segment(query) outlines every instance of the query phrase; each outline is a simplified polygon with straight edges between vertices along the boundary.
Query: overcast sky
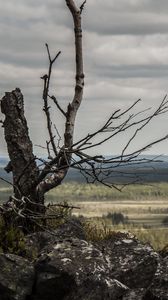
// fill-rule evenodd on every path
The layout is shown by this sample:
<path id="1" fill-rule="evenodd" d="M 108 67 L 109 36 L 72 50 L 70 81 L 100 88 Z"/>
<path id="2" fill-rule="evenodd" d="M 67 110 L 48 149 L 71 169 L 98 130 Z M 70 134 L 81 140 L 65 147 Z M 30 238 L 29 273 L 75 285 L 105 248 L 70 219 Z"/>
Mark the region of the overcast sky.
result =
<path id="1" fill-rule="evenodd" d="M 82 137 L 101 125 L 111 112 L 119 108 L 124 109 L 140 97 L 143 101 L 138 105 L 139 110 L 150 107 L 158 106 L 163 98 L 168 92 L 168 0 L 88 0 L 83 13 L 83 40 L 84 50 L 85 82 L 84 99 L 77 118 L 75 135 L 75 139 Z M 4 91 L 9 91 L 19 86 L 24 94 L 25 102 L 25 110 L 30 130 L 30 134 L 34 144 L 45 146 L 45 142 L 47 134 L 45 127 L 45 118 L 42 111 L 42 81 L 40 77 L 47 71 L 47 56 L 44 44 L 48 42 L 53 56 L 59 49 L 63 52 L 56 62 L 53 73 L 51 93 L 56 95 L 63 109 L 72 98 L 74 90 L 74 42 L 72 18 L 67 8 L 64 0 L 8 0 L 4 1 L 0 0 L 0 97 L 4 96 Z M 168 133 L 168 114 L 156 120 L 141 133 L 132 149 Z M 98 149 L 98 153 L 109 154 L 118 154 L 129 136 L 119 136 L 118 138 Z M 168 154 L 168 143 L 167 141 L 145 152 L 153 154 Z M 53 117 L 53 121 L 62 133 L 63 130 L 63 121 L 58 112 Z M 3 131 L 0 130 L 0 155 L 5 154 L 5 144 L 3 140 Z M 35 145 L 34 152 L 42 154 L 42 149 Z M 78 5 L 83 2 L 78 0 Z M 0 114 L 0 119 L 4 118 Z"/>

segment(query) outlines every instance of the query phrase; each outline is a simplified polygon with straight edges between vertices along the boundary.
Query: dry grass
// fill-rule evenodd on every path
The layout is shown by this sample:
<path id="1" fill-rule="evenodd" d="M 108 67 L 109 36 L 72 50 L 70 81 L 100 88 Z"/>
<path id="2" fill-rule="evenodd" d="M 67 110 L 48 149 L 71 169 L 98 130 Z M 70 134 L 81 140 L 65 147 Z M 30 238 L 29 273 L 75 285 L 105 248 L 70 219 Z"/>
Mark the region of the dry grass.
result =
<path id="1" fill-rule="evenodd" d="M 91 240 L 97 240 L 109 237 L 119 231 L 124 232 L 129 232 L 137 237 L 141 242 L 148 243 L 157 251 L 159 251 L 163 249 L 164 248 L 168 247 L 168 228 L 157 228 L 159 229 L 153 228 L 144 228 L 141 226 L 134 225 L 132 224 L 128 224 L 112 225 L 109 220 L 105 219 L 98 218 L 94 218 L 92 219 L 88 219 L 85 227 L 87 235 L 87 238 Z"/>
<path id="2" fill-rule="evenodd" d="M 47 201 L 49 202 L 58 203 L 66 201 L 70 204 L 80 207 L 82 209 L 72 211 L 76 215 L 82 215 L 88 218 L 89 224 L 91 221 L 91 227 L 88 227 L 88 231 L 91 238 L 93 239 L 99 238 L 119 230 L 125 230 L 135 234 L 142 241 L 151 243 L 156 250 L 161 249 L 168 244 L 168 227 L 166 228 L 161 227 L 163 218 L 168 215 L 168 184 L 162 183 L 149 186 L 135 185 L 131 185 L 125 188 L 122 193 L 118 192 L 113 189 L 107 188 L 101 185 L 92 185 L 73 183 L 66 183 L 49 192 L 47 196 Z M 128 216 L 130 224 L 113 226 L 108 219 L 102 218 L 103 215 L 107 215 L 109 213 L 118 212 Z M 1 201 L 5 201 L 11 193 L 11 190 L 7 187 L 0 184 L 0 197 Z M 144 228 L 148 226 L 152 228 Z"/>

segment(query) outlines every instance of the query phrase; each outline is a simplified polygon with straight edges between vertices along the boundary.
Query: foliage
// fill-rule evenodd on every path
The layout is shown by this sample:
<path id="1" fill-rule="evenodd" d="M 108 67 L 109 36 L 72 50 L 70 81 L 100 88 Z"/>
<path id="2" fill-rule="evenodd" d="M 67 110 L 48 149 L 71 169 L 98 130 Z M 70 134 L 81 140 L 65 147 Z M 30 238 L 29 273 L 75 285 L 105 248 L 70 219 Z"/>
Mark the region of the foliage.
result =
<path id="1" fill-rule="evenodd" d="M 162 248 L 164 249 L 161 249 L 160 253 L 163 257 L 167 257 L 168 255 L 168 244 L 167 244 Z"/>
<path id="2" fill-rule="evenodd" d="M 36 249 L 28 249 L 27 245 L 26 244 L 26 236 L 24 232 L 18 227 L 12 225 L 7 227 L 2 216 L 0 218 L 0 252 L 6 253 L 10 253 L 26 257 L 32 260 L 36 258 L 37 257 L 37 253 Z M 49 205 L 47 208 L 46 215 L 50 215 L 53 214 L 53 218 L 47 220 L 45 227 L 39 220 L 36 224 L 34 231 L 41 231 L 46 229 L 49 230 L 53 230 L 63 223 L 64 223 L 67 218 L 71 217 L 72 208 L 64 201 L 63 203 L 60 203 L 55 206 Z"/>
<path id="3" fill-rule="evenodd" d="M 23 233 L 22 230 L 16 227 L 11 226 L 7 228 L 6 227 L 5 223 L 2 216 L 1 215 L 0 222 L 0 250 L 3 252 L 14 253 L 12 254 L 22 255 L 22 257 L 25 253 L 25 238 Z"/>
<path id="4" fill-rule="evenodd" d="M 109 212 L 106 216 L 104 215 L 103 217 L 111 220 L 112 224 L 114 225 L 123 224 L 127 224 L 128 222 L 128 217 L 123 215 L 123 214 L 119 212 L 120 213 L 115 212 L 113 213 Z"/>
<path id="5" fill-rule="evenodd" d="M 90 218 L 86 218 L 81 215 L 79 218 L 82 222 L 87 240 L 92 241 L 96 241 L 110 238 L 110 237 L 115 235 L 117 232 L 122 231 L 129 232 L 133 234 L 142 242 L 151 244 L 156 251 L 162 250 L 167 247 L 167 230 L 163 228 L 153 228 L 141 225 L 139 225 L 128 222 L 128 218 L 121 214 L 114 213 L 110 213 L 106 215 L 108 216 Z M 65 210 L 60 208 L 55 207 L 56 211 L 60 211 L 64 213 L 64 217 L 57 220 L 53 220 L 50 224 L 51 228 L 55 229 L 61 224 L 68 218 L 72 216 L 73 211 L 69 209 Z M 112 217 L 117 216 L 119 221 L 123 220 L 124 222 L 115 223 L 116 219 L 112 220 L 111 215 Z M 112 225 L 113 220 L 114 222 Z"/>
<path id="6" fill-rule="evenodd" d="M 168 233 L 166 229 L 147 228 L 139 227 L 140 228 L 135 228 L 130 231 L 135 234 L 139 240 L 145 243 L 147 243 L 151 244 L 156 251 L 162 250 L 165 246 L 167 243 L 167 233 Z"/>
<path id="7" fill-rule="evenodd" d="M 162 220 L 162 224 L 165 226 L 168 226 L 168 216 L 164 217 L 163 222 Z"/>
<path id="8" fill-rule="evenodd" d="M 85 220 L 85 222 L 83 223 L 86 239 L 89 241 L 97 241 L 105 239 L 110 238 L 110 236 L 112 236 L 116 234 L 117 233 L 113 230 L 111 230 L 107 225 L 106 227 L 106 223 L 102 221 L 101 224 L 101 226 L 93 222 L 93 223 L 89 221 Z"/>
<path id="9" fill-rule="evenodd" d="M 68 201 L 64 201 L 64 202 L 59 203 L 55 205 L 49 204 L 47 208 L 46 215 L 46 216 L 49 215 L 53 214 L 55 216 L 51 219 L 48 219 L 46 224 L 47 228 L 51 228 L 53 230 L 57 228 L 60 225 L 66 221 L 66 219 L 70 218 L 72 215 L 72 207 L 66 202 Z"/>
<path id="10" fill-rule="evenodd" d="M 167 231 L 166 229 L 146 228 L 132 224 L 122 224 L 110 226 L 109 227 L 109 223 L 107 219 L 97 218 L 93 218 L 95 219 L 88 219 L 85 224 L 84 226 L 87 239 L 93 241 L 109 238 L 112 234 L 112 236 L 118 232 L 129 232 L 137 237 L 141 242 L 148 243 L 157 251 L 159 251 L 163 249 L 168 249 L 167 242 Z"/>
<path id="11" fill-rule="evenodd" d="M 47 221 L 49 227 L 54 229 L 66 219 L 69 218 L 74 211 L 79 214 L 83 213 L 83 209 L 75 211 L 69 208 L 65 205 L 69 204 L 80 206 L 82 201 L 83 207 L 87 207 L 86 216 L 91 209 L 90 205 L 94 206 L 94 211 L 100 213 L 99 215 L 111 213 L 121 213 L 129 216 L 129 224 L 112 225 L 111 219 L 107 218 L 97 218 L 85 219 L 87 220 L 84 224 L 88 239 L 95 240 L 102 238 L 117 231 L 122 230 L 129 231 L 137 236 L 141 241 L 150 243 L 157 250 L 164 248 L 167 243 L 167 229 L 157 227 L 145 228 L 143 224 L 148 223 L 151 227 L 157 223 L 161 226 L 165 216 L 165 220 L 167 220 L 167 214 L 168 210 L 167 206 L 168 186 L 166 183 L 161 183 L 153 186 L 131 185 L 126 187 L 121 193 L 101 185 L 93 185 L 73 183 L 65 183 L 56 189 L 49 192 L 48 195 L 48 201 L 52 200 L 53 204 L 61 204 L 66 206 L 65 207 L 49 205 L 47 212 L 49 214 L 54 211 L 61 218 L 51 219 Z M 0 224 L 0 246 L 2 250 L 2 228 Z M 0 197 L 4 196 L 0 188 Z M 134 224 L 132 223 L 132 218 L 134 218 Z M 105 204 L 107 204 L 107 211 Z"/>
<path id="12" fill-rule="evenodd" d="M 104 201 L 108 200 L 112 201 L 116 200 L 138 200 L 156 199 L 160 198 L 164 199 L 168 197 L 168 187 L 167 183 L 161 183 L 150 185 L 142 185 L 134 184 L 126 186 L 121 192 L 116 191 L 118 190 L 108 188 L 108 187 L 98 184 L 81 184 L 74 182 L 69 183 L 67 182 L 60 186 L 55 189 L 51 190 L 47 195 L 47 200 L 50 201 L 63 201 L 61 200 L 72 201 L 78 200 L 85 201 L 97 201 L 99 200 Z"/>

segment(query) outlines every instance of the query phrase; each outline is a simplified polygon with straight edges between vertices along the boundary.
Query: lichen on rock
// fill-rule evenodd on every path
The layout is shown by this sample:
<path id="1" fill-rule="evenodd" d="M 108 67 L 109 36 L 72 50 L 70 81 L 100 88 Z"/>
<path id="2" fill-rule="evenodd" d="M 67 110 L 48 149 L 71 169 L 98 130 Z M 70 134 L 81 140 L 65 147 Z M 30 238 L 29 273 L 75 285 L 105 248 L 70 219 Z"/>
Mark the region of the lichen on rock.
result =
<path id="1" fill-rule="evenodd" d="M 0 300 L 72 300 L 158 300 L 168 300 L 168 256 L 162 256 L 154 251 L 150 245 L 141 243 L 137 238 L 128 233 L 124 233 L 120 232 L 113 234 L 106 239 L 94 242 L 86 240 L 83 228 L 81 222 L 73 220 L 68 221 L 52 232 L 40 232 L 32 234 L 26 237 L 25 241 L 26 253 L 35 251 L 36 255 L 33 260 L 32 255 L 28 255 L 29 261 L 22 257 L 16 255 L 4 254 L 0 254 Z"/>

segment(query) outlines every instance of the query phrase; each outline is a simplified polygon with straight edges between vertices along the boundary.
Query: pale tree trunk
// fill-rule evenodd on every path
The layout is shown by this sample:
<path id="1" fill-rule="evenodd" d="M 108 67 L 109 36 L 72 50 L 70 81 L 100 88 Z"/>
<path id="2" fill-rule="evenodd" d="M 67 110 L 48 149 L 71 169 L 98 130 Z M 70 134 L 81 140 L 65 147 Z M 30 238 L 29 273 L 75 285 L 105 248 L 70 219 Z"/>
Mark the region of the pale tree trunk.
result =
<path id="1" fill-rule="evenodd" d="M 58 171 L 53 174 L 53 175 L 46 179 L 42 180 L 45 176 L 47 172 L 48 166 L 44 169 L 40 176 L 40 181 L 37 188 L 40 192 L 45 193 L 51 189 L 58 186 L 62 182 L 66 175 L 69 169 L 71 163 L 72 153 L 71 149 L 73 144 L 74 132 L 75 122 L 77 113 L 82 101 L 83 96 L 84 82 L 83 59 L 82 34 L 81 16 L 83 8 L 86 1 L 85 0 L 83 4 L 79 9 L 73 0 L 66 0 L 66 3 L 72 15 L 74 23 L 75 47 L 76 74 L 75 75 L 76 80 L 75 85 L 75 91 L 74 96 L 72 100 L 67 107 L 66 113 L 61 110 L 65 118 L 64 144 L 62 148 L 58 153 L 57 157 L 52 161 L 50 162 L 50 166 L 57 165 Z M 44 88 L 44 94 L 47 95 L 48 93 L 49 84 L 50 76 L 50 71 L 47 77 L 47 84 L 45 84 L 46 77 L 44 77 L 44 87 L 47 86 L 47 89 Z M 47 116 L 48 114 L 48 108 L 46 108 Z M 49 126 L 49 132 L 51 132 L 51 128 Z M 47 102 L 47 96 L 46 99 Z"/>

